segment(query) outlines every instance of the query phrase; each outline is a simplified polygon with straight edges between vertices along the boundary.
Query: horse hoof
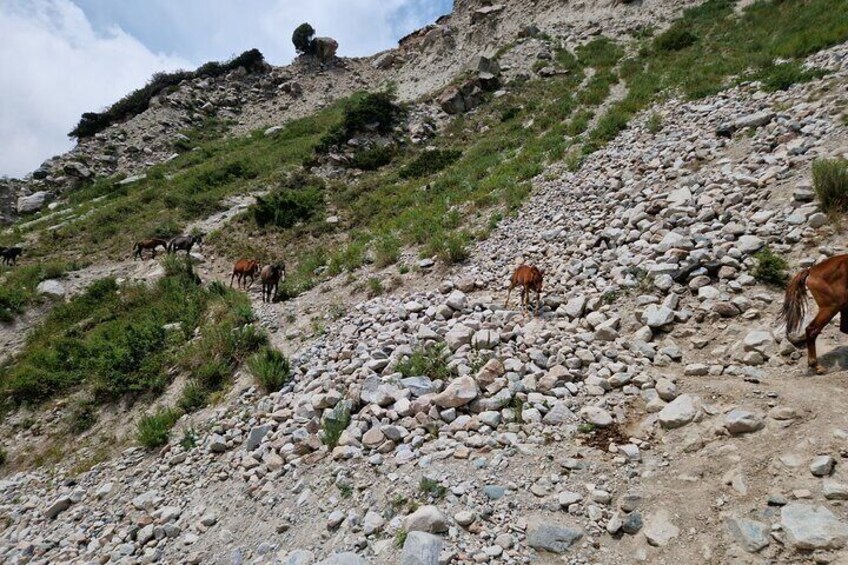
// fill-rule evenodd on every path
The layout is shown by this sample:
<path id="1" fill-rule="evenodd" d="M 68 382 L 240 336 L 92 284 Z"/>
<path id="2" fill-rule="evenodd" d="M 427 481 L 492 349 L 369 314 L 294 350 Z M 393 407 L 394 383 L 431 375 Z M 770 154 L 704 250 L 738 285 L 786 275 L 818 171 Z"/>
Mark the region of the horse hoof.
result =
<path id="1" fill-rule="evenodd" d="M 825 368 L 819 365 L 817 365 L 814 369 L 815 373 L 818 375 L 823 375 L 827 372 Z"/>

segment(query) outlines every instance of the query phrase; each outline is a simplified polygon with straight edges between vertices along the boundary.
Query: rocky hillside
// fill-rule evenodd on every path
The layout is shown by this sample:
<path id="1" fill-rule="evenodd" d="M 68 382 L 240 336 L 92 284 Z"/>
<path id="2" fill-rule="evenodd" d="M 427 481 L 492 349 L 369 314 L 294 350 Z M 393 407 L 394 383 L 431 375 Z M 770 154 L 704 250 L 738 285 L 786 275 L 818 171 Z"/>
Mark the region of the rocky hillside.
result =
<path id="1" fill-rule="evenodd" d="M 799 66 L 805 79 L 770 89 L 769 79 L 740 80 L 694 100 L 672 93 L 647 107 L 622 108 L 641 86 L 620 72 L 627 91 L 611 91 L 582 133 L 604 122 L 603 108 L 633 113 L 605 142 L 572 160 L 566 156 L 544 166 L 515 214 L 501 218 L 454 267 L 424 268 L 396 290 L 368 299 L 346 286 L 345 275 L 330 278 L 289 302 L 268 305 L 249 293 L 259 324 L 269 330 L 272 344 L 290 355 L 293 378 L 269 394 L 251 382 L 248 366 L 237 369 L 235 389 L 217 404 L 182 416 L 155 452 L 134 446 L 80 470 L 67 463 L 9 473 L 0 481 L 0 556 L 8 563 L 278 563 L 293 564 L 590 563 L 848 563 L 848 474 L 844 464 L 848 427 L 844 412 L 844 338 L 833 325 L 818 343 L 827 375 L 811 377 L 802 352 L 789 343 L 777 321 L 785 272 L 846 251 L 839 216 L 823 208 L 814 190 L 813 162 L 848 159 L 848 36 L 832 47 L 812 53 Z M 453 16 L 401 42 L 402 62 L 358 62 L 365 73 L 384 66 L 400 74 L 426 38 L 456 35 L 457 45 L 486 46 L 474 27 L 502 17 L 504 37 L 525 33 L 531 23 L 564 40 L 585 44 L 600 31 L 611 37 L 679 9 L 677 3 L 585 3 L 565 7 L 541 1 L 504 5 L 458 2 Z M 545 271 L 543 306 L 537 317 L 505 304 L 507 277 L 518 262 L 534 263 Z M 25 458 L 27 444 L 39 439 L 20 411 L 7 417 L 3 427 L 11 460 Z M 95 266 L 128 278 L 167 278 L 132 260 Z M 202 279 L 226 277 L 227 261 L 199 256 Z M 550 65 L 533 38 L 516 44 L 528 48 L 529 73 Z M 198 225 L 226 230 L 245 200 Z M 307 307 L 326 313 L 321 331 L 305 332 Z M 443 105 L 463 89 L 444 91 L 441 84 L 428 104 Z M 810 2 L 796 14 L 798 20 L 825 4 Z M 385 282 L 391 276 L 371 265 L 367 274 Z M 476 60 L 476 81 L 491 73 Z M 727 8 L 727 2 L 706 2 L 704 10 Z M 521 114 L 524 125 L 545 116 Z M 745 1 L 729 17 L 744 17 Z M 498 71 L 511 72 L 503 54 Z M 405 80 L 408 98 L 420 96 Z M 449 117 L 439 131 L 452 133 Z M 463 118 L 472 124 L 480 108 Z M 110 421 L 120 429 L 121 411 Z"/>

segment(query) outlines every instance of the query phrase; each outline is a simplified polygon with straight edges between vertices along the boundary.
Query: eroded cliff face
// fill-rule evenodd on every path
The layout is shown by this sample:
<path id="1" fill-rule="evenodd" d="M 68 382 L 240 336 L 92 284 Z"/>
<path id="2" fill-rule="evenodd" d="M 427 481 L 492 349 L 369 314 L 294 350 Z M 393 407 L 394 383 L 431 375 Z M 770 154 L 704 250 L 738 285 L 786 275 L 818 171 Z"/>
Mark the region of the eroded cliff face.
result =
<path id="1" fill-rule="evenodd" d="M 693 0 L 662 0 L 626 3 L 609 0 L 574 2 L 521 0 L 499 3 L 473 0 L 455 2 L 453 12 L 400 40 L 398 47 L 366 58 L 339 58 L 329 65 L 321 65 L 307 57 L 300 57 L 288 66 L 268 68 L 267 72 L 247 73 L 241 68 L 219 77 L 186 80 L 177 88 L 154 98 L 146 111 L 80 142 L 70 152 L 47 160 L 20 183 L 6 183 L 0 201 L 0 223 L 10 223 L 23 211 L 36 211 L 67 192 L 100 176 L 143 174 L 147 168 L 172 157 L 191 143 L 183 132 L 215 120 L 222 125 L 222 134 L 243 135 L 260 128 L 272 127 L 307 115 L 355 92 L 393 86 L 402 101 L 435 99 L 446 87 L 472 71 L 481 54 L 488 57 L 510 51 L 516 42 L 540 34 L 555 36 L 566 45 L 574 45 L 601 33 L 615 37 L 649 25 L 656 26 L 679 13 L 682 8 L 697 3 Z M 541 50 L 519 49 L 502 69 L 510 78 L 528 76 Z M 22 196 L 23 209 L 18 210 L 17 203 Z"/>

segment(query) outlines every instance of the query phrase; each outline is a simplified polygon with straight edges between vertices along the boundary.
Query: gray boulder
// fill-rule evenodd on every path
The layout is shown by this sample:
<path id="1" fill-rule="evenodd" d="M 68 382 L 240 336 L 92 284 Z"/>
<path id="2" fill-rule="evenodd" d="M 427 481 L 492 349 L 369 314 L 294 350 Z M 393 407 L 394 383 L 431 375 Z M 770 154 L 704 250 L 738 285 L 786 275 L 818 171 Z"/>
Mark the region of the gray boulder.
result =
<path id="1" fill-rule="evenodd" d="M 799 550 L 820 550 L 839 549 L 845 546 L 848 541 L 848 526 L 836 518 L 832 512 L 824 506 L 815 506 L 796 502 L 788 504 L 781 509 L 781 524 L 786 534 L 788 544 Z"/>
<path id="2" fill-rule="evenodd" d="M 442 550 L 443 544 L 442 540 L 437 536 L 427 533 L 419 531 L 412 531 L 407 534 L 400 560 L 401 565 L 438 565 L 439 561 L 439 556 Z"/>

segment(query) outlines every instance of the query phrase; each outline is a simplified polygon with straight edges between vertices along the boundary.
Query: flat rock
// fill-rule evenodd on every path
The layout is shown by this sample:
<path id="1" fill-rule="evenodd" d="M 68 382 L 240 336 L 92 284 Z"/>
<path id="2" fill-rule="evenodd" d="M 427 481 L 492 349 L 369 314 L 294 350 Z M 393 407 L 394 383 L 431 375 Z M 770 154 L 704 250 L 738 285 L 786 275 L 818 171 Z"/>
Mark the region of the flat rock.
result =
<path id="1" fill-rule="evenodd" d="M 582 531 L 576 529 L 552 522 L 538 522 L 529 526 L 527 533 L 527 544 L 534 549 L 546 551 L 559 554 L 566 552 L 573 544 L 583 536 Z"/>
<path id="2" fill-rule="evenodd" d="M 436 395 L 433 399 L 435 405 L 445 408 L 454 408 L 466 405 L 476 398 L 479 392 L 476 381 L 471 376 L 464 376 L 453 380 L 442 392 Z"/>
<path id="3" fill-rule="evenodd" d="M 426 505 L 421 507 L 411 514 L 407 516 L 404 522 L 406 532 L 418 531 L 432 533 L 438 533 L 447 531 L 448 527 L 448 519 L 437 507 L 430 505 Z"/>
<path id="4" fill-rule="evenodd" d="M 411 531 L 407 535 L 403 548 L 400 560 L 400 565 L 439 565 L 439 557 L 443 547 L 443 541 L 438 537 L 429 533 L 418 531 Z"/>
<path id="5" fill-rule="evenodd" d="M 781 508 L 781 524 L 786 534 L 788 544 L 799 550 L 818 550 L 839 549 L 845 546 L 848 541 L 848 527 L 841 521 L 826 507 L 793 502 Z"/>
<path id="6" fill-rule="evenodd" d="M 764 422 L 762 417 L 752 412 L 740 409 L 734 409 L 725 415 L 724 426 L 731 435 L 739 435 L 754 432 L 764 428 Z"/>
<path id="7" fill-rule="evenodd" d="M 680 534 L 680 530 L 671 521 L 671 517 L 668 511 L 661 509 L 646 517 L 643 532 L 647 540 L 650 545 L 662 547 L 666 545 Z"/>
<path id="8" fill-rule="evenodd" d="M 747 552 L 754 553 L 764 548 L 769 544 L 770 536 L 770 528 L 767 524 L 741 517 L 731 517 L 726 520 L 727 528 L 737 543 Z"/>
<path id="9" fill-rule="evenodd" d="M 685 426 L 694 420 L 698 413 L 698 402 L 696 398 L 688 394 L 683 394 L 676 398 L 662 409 L 658 415 L 658 419 L 662 427 L 666 429 L 673 429 Z"/>

